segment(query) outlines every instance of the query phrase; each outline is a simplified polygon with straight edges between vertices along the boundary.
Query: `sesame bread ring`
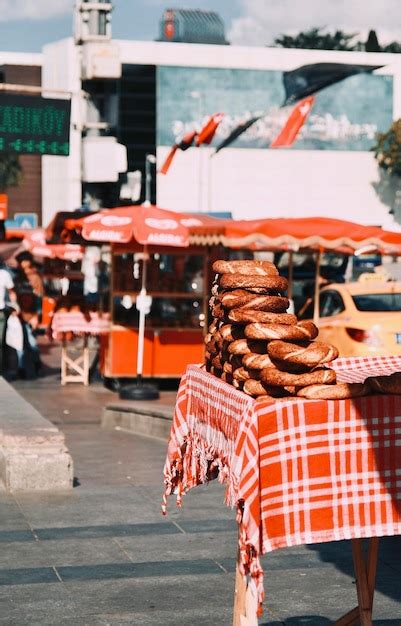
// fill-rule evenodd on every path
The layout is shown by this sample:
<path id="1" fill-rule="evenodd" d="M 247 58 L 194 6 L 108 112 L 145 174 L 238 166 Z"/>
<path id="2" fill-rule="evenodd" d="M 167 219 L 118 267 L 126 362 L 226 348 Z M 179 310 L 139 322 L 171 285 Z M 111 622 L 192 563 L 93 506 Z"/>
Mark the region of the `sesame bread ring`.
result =
<path id="1" fill-rule="evenodd" d="M 264 395 L 268 394 L 268 392 L 264 385 L 259 381 L 250 379 L 244 381 L 243 386 L 243 391 L 247 394 L 255 397 L 257 396 Z"/>
<path id="2" fill-rule="evenodd" d="M 225 313 L 223 308 L 220 304 L 216 304 L 211 307 L 211 310 L 213 317 L 219 320 L 223 320 L 225 317 Z"/>
<path id="3" fill-rule="evenodd" d="M 273 362 L 267 354 L 260 354 L 250 353 L 242 356 L 242 362 L 243 366 L 249 369 L 258 370 L 268 367 L 274 367 Z"/>
<path id="4" fill-rule="evenodd" d="M 311 369 L 318 365 L 330 362 L 338 357 L 338 349 L 331 345 L 316 341 L 303 346 L 278 340 L 268 343 L 268 355 L 274 360 L 278 360 L 282 363 L 289 364 L 306 368 Z"/>
<path id="5" fill-rule="evenodd" d="M 245 338 L 234 341 L 228 345 L 228 351 L 230 354 L 241 355 L 252 353 L 265 354 L 267 351 L 266 341 L 255 341 L 249 340 Z"/>
<path id="6" fill-rule="evenodd" d="M 250 379 L 243 382 L 243 391 L 249 395 L 256 397 L 264 396 L 277 397 L 284 397 L 296 394 L 296 388 L 292 386 L 282 387 L 276 387 L 267 385 L 260 381 Z M 234 383 L 236 382 L 234 379 Z"/>
<path id="7" fill-rule="evenodd" d="M 372 392 L 377 393 L 392 394 L 401 395 L 401 373 L 397 372 L 387 376 L 381 376 L 371 377 L 367 378 L 365 382 L 370 388 Z"/>
<path id="8" fill-rule="evenodd" d="M 263 276 L 270 275 L 278 275 L 278 271 L 276 267 L 272 262 L 266 261 L 244 260 L 224 261 L 226 260 L 218 260 L 213 263 L 212 267 L 213 271 L 219 274 L 232 274 L 255 275 L 259 275 Z"/>
<path id="9" fill-rule="evenodd" d="M 271 311 L 272 304 L 275 308 L 273 310 L 277 310 L 277 304 L 279 304 L 279 312 L 285 312 L 289 305 L 289 299 L 275 295 L 259 295 L 244 289 L 237 289 L 230 291 L 225 291 L 218 296 L 219 301 L 225 309 L 248 308 L 254 310 Z M 276 291 L 273 293 L 277 294 L 279 292 Z"/>
<path id="10" fill-rule="evenodd" d="M 233 370 L 237 369 L 243 366 L 243 362 L 242 361 L 243 355 L 235 354 L 229 354 L 228 358 L 229 362 L 232 366 Z"/>
<path id="11" fill-rule="evenodd" d="M 222 372 L 222 370 L 214 367 L 215 366 L 211 366 L 210 371 L 210 373 L 214 375 L 219 378 L 221 378 Z"/>
<path id="12" fill-rule="evenodd" d="M 334 370 L 323 368 L 318 368 L 311 372 L 302 374 L 297 374 L 281 371 L 276 368 L 269 367 L 261 370 L 261 381 L 265 384 L 273 386 L 282 386 L 293 385 L 299 387 L 303 387 L 316 384 L 322 384 L 326 385 L 335 384 L 336 380 L 336 374 Z"/>
<path id="13" fill-rule="evenodd" d="M 250 379 L 259 380 L 260 374 L 260 372 L 256 370 L 249 370 L 243 367 L 234 370 L 233 373 L 233 378 L 237 380 L 241 380 L 245 381 Z"/>
<path id="14" fill-rule="evenodd" d="M 205 344 L 205 350 L 212 355 L 213 358 L 217 353 L 218 353 L 219 349 L 216 344 L 215 338 L 213 337 L 209 342 Z"/>
<path id="15" fill-rule="evenodd" d="M 233 370 L 233 366 L 229 361 L 225 361 L 223 365 L 223 372 L 229 373 L 232 374 Z"/>
<path id="16" fill-rule="evenodd" d="M 294 342 L 307 340 L 311 338 L 311 332 L 313 329 L 298 325 L 270 324 L 259 323 L 257 322 L 249 324 L 245 327 L 245 336 L 250 339 L 269 340 L 269 341 L 274 340 L 281 339 Z"/>
<path id="17" fill-rule="evenodd" d="M 278 276 L 259 276 L 236 274 L 223 274 L 220 278 L 219 284 L 223 289 L 238 288 L 264 288 L 273 289 L 279 291 L 280 293 L 286 291 L 289 282 L 284 277 Z"/>
<path id="18" fill-rule="evenodd" d="M 233 380 L 232 374 L 225 371 L 223 371 L 220 377 L 221 379 L 222 380 L 230 384 L 232 384 Z"/>
<path id="19" fill-rule="evenodd" d="M 244 381 L 240 381 L 240 380 L 233 379 L 232 385 L 237 389 L 240 390 L 244 389 L 243 388 Z"/>
<path id="20" fill-rule="evenodd" d="M 244 331 L 243 327 L 233 324 L 226 324 L 221 327 L 220 332 L 222 336 L 225 341 L 234 341 L 241 338 L 244 338 Z"/>
<path id="21" fill-rule="evenodd" d="M 299 327 L 298 328 L 302 329 L 305 334 L 305 339 L 307 340 L 311 340 L 315 339 L 318 335 L 319 331 L 316 325 L 311 321 L 306 320 L 304 321 L 299 321 L 297 325 Z"/>
<path id="22" fill-rule="evenodd" d="M 220 353 L 213 357 L 212 362 L 212 366 L 217 369 L 222 370 L 223 370 L 223 363 L 221 358 L 221 354 Z"/>
<path id="23" fill-rule="evenodd" d="M 297 324 L 297 319 L 295 315 L 284 313 L 278 313 L 256 310 L 245 308 L 237 308 L 229 311 L 228 315 L 228 319 L 234 322 L 246 324 L 255 322 L 268 323 L 276 323 L 288 325 L 293 325 Z M 269 300 L 269 297 L 265 298 Z"/>
<path id="24" fill-rule="evenodd" d="M 224 340 L 224 339 L 220 331 L 218 329 L 214 334 L 213 336 L 215 341 L 215 343 L 218 349 L 221 350 L 223 346 Z"/>
<path id="25" fill-rule="evenodd" d="M 213 320 L 209 326 L 208 328 L 208 332 L 212 334 L 217 330 L 218 330 L 219 326 L 219 321 L 217 320 Z"/>
<path id="26" fill-rule="evenodd" d="M 334 385 L 318 384 L 314 384 L 310 386 L 307 386 L 297 392 L 297 396 L 309 399 L 316 399 L 329 400 L 353 398 L 365 396 L 370 393 L 369 385 L 365 383 L 338 383 Z"/>
<path id="27" fill-rule="evenodd" d="M 213 337 L 213 333 L 208 332 L 205 336 L 204 339 L 204 343 L 207 344 L 211 341 Z"/>

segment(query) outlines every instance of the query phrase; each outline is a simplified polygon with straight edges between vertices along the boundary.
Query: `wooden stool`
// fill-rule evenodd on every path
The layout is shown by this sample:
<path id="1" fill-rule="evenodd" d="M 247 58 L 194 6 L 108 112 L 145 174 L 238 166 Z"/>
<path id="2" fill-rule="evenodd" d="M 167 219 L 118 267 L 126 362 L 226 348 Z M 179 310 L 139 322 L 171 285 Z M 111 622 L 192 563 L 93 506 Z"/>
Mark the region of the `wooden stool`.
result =
<path id="1" fill-rule="evenodd" d="M 73 358 L 71 353 L 68 349 L 68 342 L 65 333 L 63 333 L 62 341 L 61 364 L 61 386 L 71 382 L 78 383 L 82 383 L 87 387 L 89 384 L 89 358 L 88 337 L 87 333 L 83 335 L 82 353 L 77 357 Z"/>

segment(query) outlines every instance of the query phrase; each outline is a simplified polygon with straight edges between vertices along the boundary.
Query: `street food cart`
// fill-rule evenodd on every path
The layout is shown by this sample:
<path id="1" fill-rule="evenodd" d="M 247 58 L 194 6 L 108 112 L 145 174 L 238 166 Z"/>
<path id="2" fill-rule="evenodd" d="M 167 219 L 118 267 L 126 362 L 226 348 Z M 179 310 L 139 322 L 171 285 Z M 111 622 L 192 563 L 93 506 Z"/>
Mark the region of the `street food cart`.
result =
<path id="1" fill-rule="evenodd" d="M 100 365 L 102 374 L 108 378 L 128 378 L 137 376 L 136 356 L 138 352 L 140 335 L 140 317 L 137 305 L 143 284 L 143 270 L 146 265 L 146 296 L 151 298 L 150 310 L 146 317 L 143 345 L 143 377 L 180 377 L 189 361 L 197 362 L 203 360 L 203 338 L 207 324 L 208 294 L 212 278 L 210 270 L 224 226 L 224 221 L 204 215 L 196 215 L 177 213 L 153 207 L 134 206 L 107 210 L 82 219 L 66 221 L 65 225 L 68 230 L 78 231 L 87 242 L 109 242 L 111 247 L 110 313 L 111 317 L 110 332 L 100 338 Z"/>

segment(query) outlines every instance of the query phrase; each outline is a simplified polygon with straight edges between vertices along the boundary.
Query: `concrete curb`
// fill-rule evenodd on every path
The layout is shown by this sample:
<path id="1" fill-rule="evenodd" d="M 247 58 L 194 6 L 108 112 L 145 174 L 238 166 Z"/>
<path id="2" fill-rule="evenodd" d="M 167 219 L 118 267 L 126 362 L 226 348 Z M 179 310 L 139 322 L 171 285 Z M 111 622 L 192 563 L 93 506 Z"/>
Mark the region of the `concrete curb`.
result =
<path id="1" fill-rule="evenodd" d="M 142 406 L 138 403 L 123 402 L 107 405 L 103 410 L 101 424 L 102 428 L 109 429 L 117 429 L 132 433 L 153 437 L 164 440 L 167 440 L 169 436 L 173 417 L 173 408 L 168 405 L 159 405 L 155 408 L 150 409 Z"/>
<path id="2" fill-rule="evenodd" d="M 25 491 L 64 491 L 72 488 L 73 476 L 73 462 L 66 446 L 64 434 L 42 416 L 13 389 L 7 382 L 0 377 L 0 477 L 8 492 Z"/>

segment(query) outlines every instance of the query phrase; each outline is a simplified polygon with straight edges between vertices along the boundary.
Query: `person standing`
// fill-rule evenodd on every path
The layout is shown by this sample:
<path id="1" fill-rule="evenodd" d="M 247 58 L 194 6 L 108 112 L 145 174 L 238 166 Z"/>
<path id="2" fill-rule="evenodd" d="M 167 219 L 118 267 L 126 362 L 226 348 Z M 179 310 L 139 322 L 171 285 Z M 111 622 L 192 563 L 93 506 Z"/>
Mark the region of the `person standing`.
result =
<path id="1" fill-rule="evenodd" d="M 0 259 L 0 373 L 2 373 L 4 368 L 3 356 L 4 348 L 4 340 L 5 328 L 7 319 L 6 312 L 7 296 L 13 305 L 13 306 L 17 308 L 17 298 L 14 286 L 14 282 L 3 261 Z"/>

